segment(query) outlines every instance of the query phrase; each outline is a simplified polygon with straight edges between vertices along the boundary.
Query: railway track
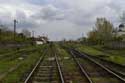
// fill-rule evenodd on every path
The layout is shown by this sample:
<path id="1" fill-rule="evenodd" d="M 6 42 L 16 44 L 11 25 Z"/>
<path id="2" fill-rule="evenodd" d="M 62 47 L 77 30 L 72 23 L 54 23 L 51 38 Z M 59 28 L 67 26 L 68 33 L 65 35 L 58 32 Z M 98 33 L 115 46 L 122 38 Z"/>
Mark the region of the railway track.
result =
<path id="1" fill-rule="evenodd" d="M 100 64 L 90 57 L 84 54 L 82 54 L 75 50 L 71 49 L 70 51 L 72 55 L 66 56 L 70 58 L 66 59 L 64 58 L 66 57 L 59 56 L 58 51 L 59 50 L 55 50 L 53 47 L 49 47 L 48 49 L 40 59 L 37 63 L 32 71 L 27 78 L 24 83 L 113 83 L 125 83 L 125 80 L 122 78 L 117 74 L 112 71 L 111 71 L 102 65 Z M 68 67 L 69 66 L 71 67 Z"/>
<path id="2" fill-rule="evenodd" d="M 58 54 L 59 61 L 62 71 L 62 72 L 64 79 L 65 83 L 93 83 L 89 77 L 88 77 L 86 73 L 81 66 L 75 59 L 76 58 L 74 58 L 70 55 L 68 54 L 64 55 Z M 64 52 L 67 52 L 63 49 L 65 51 L 61 51 L 65 54 Z"/>
<path id="3" fill-rule="evenodd" d="M 52 48 L 48 50 L 50 51 L 48 53 L 48 51 L 43 55 L 45 56 L 42 56 L 35 66 L 34 68 L 27 78 L 24 83 L 94 83 L 90 81 L 92 80 L 87 76 L 87 75 L 85 71 L 84 71 L 79 63 L 75 62 L 75 59 L 73 57 L 69 57 L 71 58 L 67 60 L 68 59 L 61 59 L 63 58 L 58 56 L 60 55 L 56 54 L 58 53 L 54 51 L 56 50 Z M 72 66 L 71 68 L 66 66 L 68 66 L 68 65 Z"/>
<path id="4" fill-rule="evenodd" d="M 88 78 L 89 76 L 89 78 L 92 82 L 90 83 L 113 83 L 111 82 L 116 83 L 125 83 L 125 80 L 119 76 L 119 75 L 108 69 L 99 63 L 94 60 L 88 56 L 84 54 L 82 54 L 75 50 L 71 49 L 70 51 L 72 54 L 74 58 L 77 62 L 79 64 L 80 64 L 82 69 L 86 72 L 87 76 Z"/>
<path id="5" fill-rule="evenodd" d="M 57 55 L 53 52 L 52 48 L 48 48 L 50 49 L 44 54 L 45 55 L 41 57 L 40 60 L 39 60 L 34 68 L 27 78 L 24 83 L 64 83 L 64 81 L 61 68 L 57 58 Z"/>
<path id="6" fill-rule="evenodd" d="M 125 66 L 120 65 L 106 60 L 102 59 L 98 57 L 87 55 L 97 61 L 112 71 L 116 73 L 121 76 L 121 77 L 125 79 Z"/>
<path id="7" fill-rule="evenodd" d="M 85 77 L 87 79 L 86 83 L 93 83 L 93 82 L 85 70 L 80 63 L 73 54 L 72 52 L 71 52 L 73 56 L 74 60 L 78 66 L 81 72 Z"/>

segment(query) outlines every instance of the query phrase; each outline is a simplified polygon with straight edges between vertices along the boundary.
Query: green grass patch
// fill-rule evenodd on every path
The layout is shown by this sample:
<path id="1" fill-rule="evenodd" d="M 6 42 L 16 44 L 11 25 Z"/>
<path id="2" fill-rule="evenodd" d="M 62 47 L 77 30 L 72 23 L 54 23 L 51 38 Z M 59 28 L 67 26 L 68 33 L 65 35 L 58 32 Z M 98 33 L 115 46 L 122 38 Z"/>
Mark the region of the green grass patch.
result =
<path id="1" fill-rule="evenodd" d="M 42 46 L 30 46 L 17 50 L 11 50 L 11 52 L 7 52 L 3 54 L 0 54 L 0 60 L 3 59 L 11 57 L 12 58 L 14 56 L 16 56 L 16 54 L 28 53 L 29 52 L 34 51 L 40 48 Z"/>
<path id="2" fill-rule="evenodd" d="M 82 78 L 81 75 L 80 71 L 79 73 L 79 68 L 78 67 L 74 61 L 74 60 L 71 54 L 70 54 L 65 50 L 67 49 L 65 49 L 60 46 L 58 46 L 58 51 L 59 49 L 58 53 L 59 51 L 58 57 L 61 57 L 60 64 L 61 62 L 62 69 L 66 74 L 67 72 L 67 75 L 71 78 L 70 81 L 74 83 L 79 83 Z M 64 59 L 64 57 L 70 57 L 68 59 Z"/>
<path id="3" fill-rule="evenodd" d="M 28 58 L 29 59 L 27 59 L 20 63 L 22 64 L 13 72 L 12 72 L 9 74 L 3 79 L 4 83 L 20 83 L 21 79 L 21 78 L 26 71 L 30 70 L 30 69 L 32 66 L 36 61 L 37 60 L 39 59 L 40 55 L 40 54 L 36 52 L 36 53 L 31 54 Z"/>
<path id="4" fill-rule="evenodd" d="M 10 69 L 10 67 L 16 66 L 17 64 L 17 63 L 21 62 L 18 60 L 15 60 L 11 61 L 0 61 L 0 74 L 2 74 L 6 72 Z"/>
<path id="5" fill-rule="evenodd" d="M 106 54 L 102 52 L 92 48 L 87 46 L 81 46 L 77 48 L 78 50 L 88 53 L 92 55 L 104 55 Z"/>
<path id="6" fill-rule="evenodd" d="M 4 83 L 20 83 L 22 77 L 27 71 L 31 69 L 31 66 L 32 68 L 35 63 L 36 63 L 40 56 L 42 56 L 42 52 L 41 52 L 46 45 L 42 46 L 39 46 L 36 48 L 40 48 L 35 51 L 31 52 L 26 55 L 28 56 L 23 58 L 25 59 L 21 60 L 17 59 L 19 58 L 13 59 L 5 59 L 0 61 L 0 72 L 4 74 L 4 73 L 9 71 L 11 69 L 15 67 L 17 67 L 13 72 L 9 72 L 4 78 L 3 77 L 1 81 Z M 12 55 L 11 58 L 13 57 Z M 18 57 L 18 54 L 17 55 Z"/>
<path id="7" fill-rule="evenodd" d="M 79 45 L 79 47 L 78 45 L 76 49 L 80 51 L 81 52 L 83 52 L 89 54 L 93 56 L 97 56 L 101 58 L 106 60 L 111 61 L 118 64 L 125 65 L 125 56 L 115 55 L 114 55 L 107 53 L 104 52 L 96 49 L 92 47 L 83 45 Z M 102 56 L 103 56 L 103 57 L 102 58 Z"/>
<path id="8" fill-rule="evenodd" d="M 96 46 L 98 45 L 92 47 L 96 48 L 94 49 L 100 50 L 113 55 L 125 56 L 125 49 L 113 49 L 105 48 L 102 46 L 98 46 L 100 45 Z"/>

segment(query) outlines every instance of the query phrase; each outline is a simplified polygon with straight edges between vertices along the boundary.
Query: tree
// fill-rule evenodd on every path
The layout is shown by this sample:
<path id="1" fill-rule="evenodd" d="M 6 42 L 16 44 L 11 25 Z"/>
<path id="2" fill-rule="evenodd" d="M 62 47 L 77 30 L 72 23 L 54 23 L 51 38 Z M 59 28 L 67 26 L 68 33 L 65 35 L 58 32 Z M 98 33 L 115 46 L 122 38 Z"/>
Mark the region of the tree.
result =
<path id="1" fill-rule="evenodd" d="M 125 13 L 124 11 L 120 17 L 120 21 L 121 23 L 125 23 Z"/>
<path id="2" fill-rule="evenodd" d="M 105 18 L 97 18 L 97 22 L 96 20 L 95 26 L 93 30 L 94 31 L 89 32 L 88 37 L 89 40 L 96 42 L 99 44 L 105 44 L 103 43 L 107 42 L 111 41 L 113 37 L 113 32 L 112 34 L 113 28 L 113 27 L 112 23 Z"/>
<path id="3" fill-rule="evenodd" d="M 31 32 L 29 30 L 25 29 L 24 30 L 23 28 L 22 33 L 25 37 L 31 37 Z"/>
<path id="4" fill-rule="evenodd" d="M 94 31 L 90 31 L 88 34 L 88 42 L 91 42 L 92 44 L 96 44 L 98 39 L 97 38 L 97 34 L 96 30 L 92 30 Z"/>
<path id="5" fill-rule="evenodd" d="M 0 28 L 2 32 L 10 31 L 7 26 L 3 25 L 0 25 Z"/>

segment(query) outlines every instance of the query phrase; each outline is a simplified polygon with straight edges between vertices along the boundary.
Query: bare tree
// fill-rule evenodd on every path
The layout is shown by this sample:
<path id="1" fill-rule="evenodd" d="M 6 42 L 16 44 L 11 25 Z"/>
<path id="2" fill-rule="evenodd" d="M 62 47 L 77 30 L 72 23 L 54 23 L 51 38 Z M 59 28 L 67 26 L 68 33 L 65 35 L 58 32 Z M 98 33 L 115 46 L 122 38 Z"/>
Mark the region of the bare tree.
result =
<path id="1" fill-rule="evenodd" d="M 22 32 L 25 37 L 31 37 L 31 32 L 27 29 L 23 29 Z"/>

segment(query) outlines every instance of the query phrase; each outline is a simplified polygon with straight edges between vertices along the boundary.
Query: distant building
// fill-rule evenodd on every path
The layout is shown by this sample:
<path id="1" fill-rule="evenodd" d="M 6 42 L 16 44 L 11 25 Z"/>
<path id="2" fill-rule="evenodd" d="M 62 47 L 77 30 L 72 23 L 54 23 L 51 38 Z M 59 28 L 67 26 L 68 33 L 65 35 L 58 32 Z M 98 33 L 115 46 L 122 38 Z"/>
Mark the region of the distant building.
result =
<path id="1" fill-rule="evenodd" d="M 40 45 L 45 44 L 41 41 L 36 41 L 37 46 L 38 45 Z"/>
<path id="2" fill-rule="evenodd" d="M 44 36 L 38 36 L 40 37 L 36 38 L 35 39 L 36 44 L 40 45 L 41 44 L 47 43 L 48 42 L 48 38 Z"/>
<path id="3" fill-rule="evenodd" d="M 120 26 L 114 30 L 113 33 L 116 34 L 117 37 L 122 37 L 124 41 L 125 39 L 125 24 L 121 23 L 123 24 L 118 25 Z"/>
<path id="4" fill-rule="evenodd" d="M 117 31 L 118 36 L 122 36 L 125 35 L 125 24 L 120 24 L 119 26 L 118 33 Z"/>

